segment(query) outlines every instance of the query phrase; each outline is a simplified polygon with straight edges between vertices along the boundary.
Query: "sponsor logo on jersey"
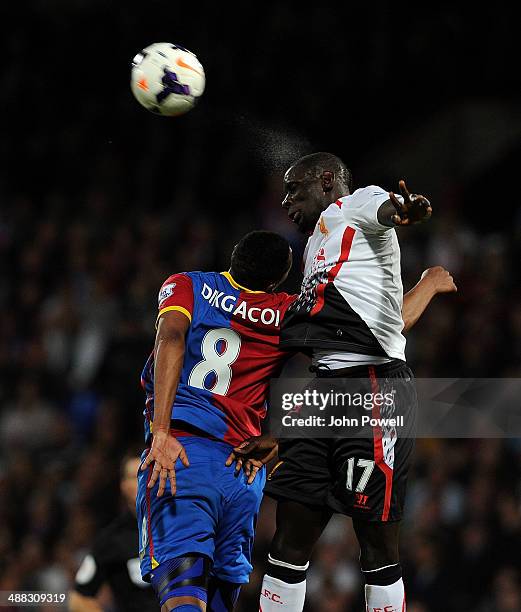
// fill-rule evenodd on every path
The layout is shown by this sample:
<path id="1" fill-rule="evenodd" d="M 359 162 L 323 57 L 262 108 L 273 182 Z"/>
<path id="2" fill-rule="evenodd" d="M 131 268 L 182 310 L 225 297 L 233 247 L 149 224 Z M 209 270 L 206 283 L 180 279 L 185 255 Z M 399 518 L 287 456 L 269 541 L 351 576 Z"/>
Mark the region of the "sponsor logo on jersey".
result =
<path id="1" fill-rule="evenodd" d="M 355 493 L 355 502 L 352 506 L 359 509 L 368 510 L 371 508 L 367 505 L 368 499 L 368 495 L 362 494 L 364 493 Z"/>
<path id="2" fill-rule="evenodd" d="M 158 298 L 158 302 L 159 306 L 169 297 L 173 294 L 173 291 L 176 285 L 176 283 L 170 283 L 161 288 Z"/>
<path id="3" fill-rule="evenodd" d="M 319 229 L 322 234 L 327 235 L 329 234 L 329 230 L 327 228 L 324 220 L 322 216 L 320 219 L 319 225 Z"/>
<path id="4" fill-rule="evenodd" d="M 237 297 L 232 295 L 228 295 L 221 291 L 213 289 L 204 282 L 201 292 L 202 297 L 209 302 L 209 304 L 227 313 L 231 313 L 234 316 L 256 323 L 261 323 L 265 325 L 274 325 L 279 328 L 280 322 L 280 311 L 277 309 L 253 307 L 249 306 L 247 302 L 243 300 L 237 301 Z"/>

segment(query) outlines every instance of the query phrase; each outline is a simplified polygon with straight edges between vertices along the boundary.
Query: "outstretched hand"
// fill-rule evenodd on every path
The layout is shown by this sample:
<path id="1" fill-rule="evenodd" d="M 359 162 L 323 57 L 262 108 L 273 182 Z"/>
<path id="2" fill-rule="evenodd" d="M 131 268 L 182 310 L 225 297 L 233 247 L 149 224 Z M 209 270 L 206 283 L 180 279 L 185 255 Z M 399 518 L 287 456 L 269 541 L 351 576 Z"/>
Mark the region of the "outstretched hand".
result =
<path id="1" fill-rule="evenodd" d="M 393 192 L 389 192 L 389 197 L 397 212 L 391 218 L 393 223 L 398 226 L 405 226 L 428 220 L 432 214 L 432 207 L 428 199 L 421 195 L 415 194 L 410 194 L 407 188 L 404 180 L 399 180 L 399 187 L 403 200 L 403 204 Z"/>
<path id="2" fill-rule="evenodd" d="M 165 491 L 167 478 L 170 482 L 172 496 L 176 494 L 176 483 L 175 464 L 178 458 L 186 468 L 190 466 L 184 446 L 174 437 L 168 432 L 159 431 L 154 433 L 151 448 L 141 468 L 143 472 L 154 462 L 153 471 L 148 483 L 148 488 L 152 488 L 159 479 L 159 484 L 157 497 L 161 497 Z"/>
<path id="3" fill-rule="evenodd" d="M 277 456 L 278 450 L 278 441 L 270 435 L 263 435 L 250 438 L 242 443 L 237 447 L 233 449 L 226 462 L 226 466 L 231 466 L 234 462 L 236 463 L 235 470 L 237 476 L 242 468 L 248 478 L 247 484 L 252 484 L 259 470 L 267 463 Z"/>

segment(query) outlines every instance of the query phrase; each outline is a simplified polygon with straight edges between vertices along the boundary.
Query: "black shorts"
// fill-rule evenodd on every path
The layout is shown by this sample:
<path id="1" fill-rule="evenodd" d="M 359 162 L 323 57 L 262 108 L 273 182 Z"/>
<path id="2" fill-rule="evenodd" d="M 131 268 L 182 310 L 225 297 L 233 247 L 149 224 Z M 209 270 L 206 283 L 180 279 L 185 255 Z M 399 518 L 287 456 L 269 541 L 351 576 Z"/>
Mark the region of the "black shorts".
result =
<path id="1" fill-rule="evenodd" d="M 403 416 L 401 428 L 368 425 L 360 436 L 348 436 L 316 438 L 306 437 L 279 440 L 279 458 L 268 476 L 265 489 L 267 495 L 276 499 L 288 499 L 319 508 L 328 507 L 333 511 L 358 519 L 377 522 L 396 521 L 402 518 L 408 473 L 415 442 L 414 437 L 416 423 L 417 399 L 413 373 L 403 361 L 395 361 L 378 366 L 358 366 L 340 370 L 318 371 L 316 380 L 324 378 L 335 378 L 335 385 L 341 378 L 351 385 L 358 385 L 361 392 L 385 390 L 391 389 L 394 397 L 393 416 Z"/>

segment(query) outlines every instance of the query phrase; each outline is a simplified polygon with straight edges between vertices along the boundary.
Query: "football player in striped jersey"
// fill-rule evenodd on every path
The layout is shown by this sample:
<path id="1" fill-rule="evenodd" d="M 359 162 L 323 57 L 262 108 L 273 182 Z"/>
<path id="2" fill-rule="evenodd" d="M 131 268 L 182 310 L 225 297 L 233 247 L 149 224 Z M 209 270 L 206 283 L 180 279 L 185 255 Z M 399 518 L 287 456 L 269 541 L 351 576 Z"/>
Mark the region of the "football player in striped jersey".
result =
<path id="1" fill-rule="evenodd" d="M 304 606 L 306 573 L 314 546 L 334 512 L 351 516 L 361 550 L 360 562 L 365 581 L 367 611 L 403 612 L 406 604 L 398 548 L 407 477 L 414 445 L 414 429 L 417 401 L 413 375 L 405 360 L 405 345 L 400 250 L 395 228 L 428 220 L 432 213 L 431 203 L 423 196 L 410 194 L 404 182 L 400 181 L 400 196 L 373 185 L 353 191 L 351 172 L 337 156 L 327 153 L 316 153 L 297 160 L 285 173 L 283 209 L 302 232 L 309 236 L 304 255 L 304 277 L 300 295 L 289 307 L 281 327 L 281 347 L 310 354 L 317 379 L 330 378 L 335 385 L 358 385 L 359 392 L 377 394 L 383 384 L 393 389 L 392 415 L 402 418 L 407 427 L 400 429 L 376 425 L 368 429 L 363 439 L 346 436 L 331 438 L 296 437 L 279 441 L 279 462 L 268 478 L 265 492 L 277 500 L 277 528 L 271 547 L 260 599 L 262 612 L 301 612 Z M 237 449 L 232 457 L 241 457 L 246 465 L 262 465 L 264 458 L 273 456 L 276 441 L 262 436 Z M 442 292 L 456 291 L 455 283 L 445 270 L 428 271 L 442 276 Z M 372 416 L 379 424 L 380 406 L 372 406 Z"/>

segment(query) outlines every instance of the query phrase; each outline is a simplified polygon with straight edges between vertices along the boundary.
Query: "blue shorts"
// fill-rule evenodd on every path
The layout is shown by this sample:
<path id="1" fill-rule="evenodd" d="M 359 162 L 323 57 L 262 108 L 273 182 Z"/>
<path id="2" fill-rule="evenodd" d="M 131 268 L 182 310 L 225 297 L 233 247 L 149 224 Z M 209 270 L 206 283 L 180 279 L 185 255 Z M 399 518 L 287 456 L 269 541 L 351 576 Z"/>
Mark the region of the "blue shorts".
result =
<path id="1" fill-rule="evenodd" d="M 149 573 L 161 563 L 191 553 L 197 553 L 208 556 L 213 562 L 212 574 L 222 580 L 237 583 L 247 583 L 252 570 L 251 559 L 255 527 L 265 481 L 265 469 L 259 471 L 253 484 L 247 485 L 244 473 L 234 477 L 234 465 L 226 467 L 225 462 L 232 449 L 229 444 L 198 437 L 179 437 L 180 442 L 184 445 L 190 464 L 186 469 L 178 459 L 176 463 L 177 494 L 172 498 L 169 481 L 162 497 L 157 498 L 158 483 L 151 489 L 146 488 L 153 467 L 138 472 L 138 490 L 136 503 L 139 533 L 141 573 L 144 580 L 150 581 Z M 142 457 L 142 462 L 148 451 L 144 451 Z"/>

